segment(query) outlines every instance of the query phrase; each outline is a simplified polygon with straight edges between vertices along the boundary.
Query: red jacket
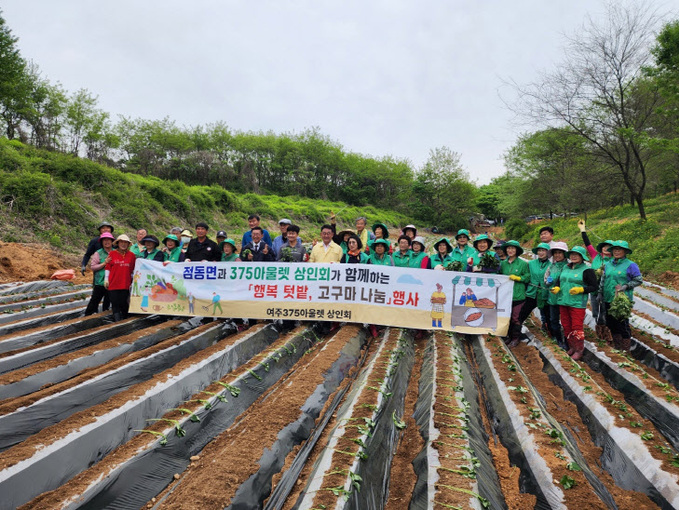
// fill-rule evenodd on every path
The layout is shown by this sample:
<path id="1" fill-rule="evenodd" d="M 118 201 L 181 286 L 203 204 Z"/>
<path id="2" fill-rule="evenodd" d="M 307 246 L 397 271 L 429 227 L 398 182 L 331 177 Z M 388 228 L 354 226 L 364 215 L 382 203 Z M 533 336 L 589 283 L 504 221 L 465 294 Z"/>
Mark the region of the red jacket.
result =
<path id="1" fill-rule="evenodd" d="M 108 273 L 109 285 L 108 290 L 128 290 L 132 283 L 132 276 L 135 266 L 136 256 L 130 251 L 126 251 L 124 258 L 118 250 L 112 250 L 109 254 L 111 261 L 106 265 L 105 269 Z"/>

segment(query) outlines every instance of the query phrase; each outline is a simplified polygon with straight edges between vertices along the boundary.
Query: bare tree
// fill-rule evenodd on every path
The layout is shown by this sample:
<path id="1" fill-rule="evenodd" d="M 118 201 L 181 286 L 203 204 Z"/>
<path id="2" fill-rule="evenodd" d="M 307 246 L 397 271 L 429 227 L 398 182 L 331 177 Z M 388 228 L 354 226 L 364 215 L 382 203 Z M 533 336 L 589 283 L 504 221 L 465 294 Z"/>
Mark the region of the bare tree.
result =
<path id="1" fill-rule="evenodd" d="M 610 3 L 603 23 L 597 23 L 589 17 L 581 30 L 567 39 L 566 56 L 553 72 L 543 73 L 538 81 L 523 86 L 512 84 L 519 97 L 509 106 L 519 117 L 534 124 L 549 127 L 569 127 L 586 141 L 590 151 L 602 164 L 611 166 L 629 191 L 631 200 L 637 204 L 641 218 L 646 219 L 643 199 L 647 181 L 647 166 L 654 153 L 643 143 L 643 132 L 650 128 L 661 97 L 653 83 L 644 79 L 643 68 L 652 62 L 650 48 L 655 39 L 655 31 L 660 25 L 661 18 L 645 4 L 628 4 Z"/>

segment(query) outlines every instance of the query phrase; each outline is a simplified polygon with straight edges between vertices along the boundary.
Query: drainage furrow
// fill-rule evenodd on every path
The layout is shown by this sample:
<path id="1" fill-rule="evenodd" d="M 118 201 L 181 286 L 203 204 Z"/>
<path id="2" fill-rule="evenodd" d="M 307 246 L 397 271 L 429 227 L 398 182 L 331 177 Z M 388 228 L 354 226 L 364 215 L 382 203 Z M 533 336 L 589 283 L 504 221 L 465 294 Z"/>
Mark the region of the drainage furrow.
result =
<path id="1" fill-rule="evenodd" d="M 532 339 L 539 351 L 545 363 L 544 369 L 551 381 L 563 389 L 565 397 L 576 405 L 582 421 L 586 424 L 595 443 L 604 450 L 602 461 L 603 466 L 611 475 L 617 484 L 624 489 L 645 493 L 663 509 L 677 508 L 679 504 L 679 487 L 675 476 L 661 469 L 661 462 L 653 457 L 638 434 L 632 433 L 629 429 L 616 426 L 614 416 L 590 394 L 588 394 L 556 358 L 553 352 L 534 337 Z"/>
<path id="2" fill-rule="evenodd" d="M 15 353 L 11 351 L 4 357 L 0 359 L 0 375 L 62 354 L 70 352 L 141 329 L 151 326 L 159 321 L 166 320 L 163 316 L 152 316 L 130 319 L 108 326 L 103 326 L 84 334 L 75 336 L 62 341 L 54 341 L 47 344 L 30 347 Z"/>
<path id="3" fill-rule="evenodd" d="M 96 405 L 136 384 L 149 380 L 155 375 L 218 341 L 226 335 L 235 332 L 233 328 L 226 330 L 222 328 L 209 334 L 190 336 L 180 343 L 134 361 L 114 370 L 96 376 L 82 383 L 58 393 L 50 395 L 18 410 L 0 417 L 0 451 L 3 451 L 45 428 L 57 423 L 80 411 Z"/>
<path id="4" fill-rule="evenodd" d="M 62 312 L 53 312 L 43 316 L 17 320 L 0 325 L 0 335 L 3 336 L 39 327 L 42 327 L 57 323 L 68 321 L 83 316 L 85 308 L 81 306 Z"/>
<path id="5" fill-rule="evenodd" d="M 87 304 L 87 299 L 73 299 L 75 300 L 63 303 L 46 305 L 20 311 L 0 315 L 0 324 L 6 324 L 25 319 L 32 318 L 41 317 L 52 314 L 56 312 L 61 312 L 74 309 L 84 310 L 84 308 Z"/>
<path id="6" fill-rule="evenodd" d="M 23 302 L 27 301 L 69 292 L 73 292 L 85 290 L 91 290 L 92 285 L 86 284 L 79 285 L 74 285 L 64 288 L 46 289 L 38 291 L 31 291 L 9 294 L 4 294 L 0 293 L 0 304 L 15 303 L 20 304 Z"/>
<path id="7" fill-rule="evenodd" d="M 264 327 L 259 327 L 227 339 L 187 359 L 150 381 L 138 385 L 100 405 L 91 409 L 92 418 L 88 418 L 84 425 L 77 421 L 85 417 L 80 412 L 77 420 L 67 420 L 61 423 L 59 429 L 63 435 L 42 446 L 38 452 L 0 470 L 0 492 L 4 495 L 0 501 L 0 508 L 14 508 L 27 502 L 43 493 L 57 488 L 79 473 L 100 460 L 115 448 L 124 443 L 137 433 L 135 429 L 144 429 L 148 419 L 162 416 L 170 408 L 176 407 L 216 379 L 220 379 L 227 373 L 237 367 L 270 344 L 279 335 L 271 325 Z M 233 330 L 223 331 L 224 323 L 217 323 L 198 333 L 212 337 L 222 337 Z M 41 436 L 35 436 L 42 441 Z"/>

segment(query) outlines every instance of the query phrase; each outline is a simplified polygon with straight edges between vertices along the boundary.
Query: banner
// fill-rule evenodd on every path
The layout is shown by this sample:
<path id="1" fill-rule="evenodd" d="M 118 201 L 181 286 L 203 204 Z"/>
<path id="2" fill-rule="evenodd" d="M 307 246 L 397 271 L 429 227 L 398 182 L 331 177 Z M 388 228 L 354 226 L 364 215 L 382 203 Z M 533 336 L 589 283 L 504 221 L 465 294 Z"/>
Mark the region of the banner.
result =
<path id="1" fill-rule="evenodd" d="M 439 329 L 461 333 L 506 335 L 511 313 L 513 282 L 503 275 L 454 272 L 357 264 L 264 263 L 240 262 L 171 263 L 165 266 L 159 262 L 137 259 L 131 291 L 130 312 L 137 313 L 239 318 L 353 322 L 417 329 Z"/>

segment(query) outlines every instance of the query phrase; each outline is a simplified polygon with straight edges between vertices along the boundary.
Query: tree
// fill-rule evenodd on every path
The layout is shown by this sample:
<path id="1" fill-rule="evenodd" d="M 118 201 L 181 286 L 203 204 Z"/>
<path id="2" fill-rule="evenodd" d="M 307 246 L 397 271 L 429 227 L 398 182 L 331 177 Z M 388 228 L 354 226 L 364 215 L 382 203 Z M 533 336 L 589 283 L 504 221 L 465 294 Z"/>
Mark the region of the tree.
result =
<path id="1" fill-rule="evenodd" d="M 26 72 L 26 63 L 20 54 L 16 45 L 18 38 L 14 37 L 11 32 L 0 12 L 0 114 L 4 120 L 6 136 L 11 140 L 15 137 L 23 111 L 29 99 L 30 84 Z"/>
<path id="2" fill-rule="evenodd" d="M 463 168 L 460 155 L 446 147 L 430 150 L 429 158 L 417 173 L 414 180 L 410 207 L 417 218 L 424 221 L 445 229 L 451 230 L 468 225 L 469 220 L 467 215 L 473 208 L 476 188 Z"/>
<path id="3" fill-rule="evenodd" d="M 610 3 L 605 23 L 598 25 L 590 18 L 580 33 L 568 39 L 566 57 L 553 72 L 544 74 L 540 81 L 523 86 L 515 86 L 519 96 L 513 108 L 518 115 L 538 124 L 554 127 L 567 126 L 588 142 L 590 151 L 601 163 L 612 166 L 627 189 L 632 200 L 636 202 L 642 219 L 646 218 L 643 202 L 647 179 L 647 166 L 654 153 L 643 141 L 643 133 L 652 126 L 654 116 L 662 98 L 652 82 L 642 80 L 644 67 L 649 64 L 651 56 L 649 50 L 655 28 L 659 20 L 658 16 L 644 4 L 629 6 Z"/>

